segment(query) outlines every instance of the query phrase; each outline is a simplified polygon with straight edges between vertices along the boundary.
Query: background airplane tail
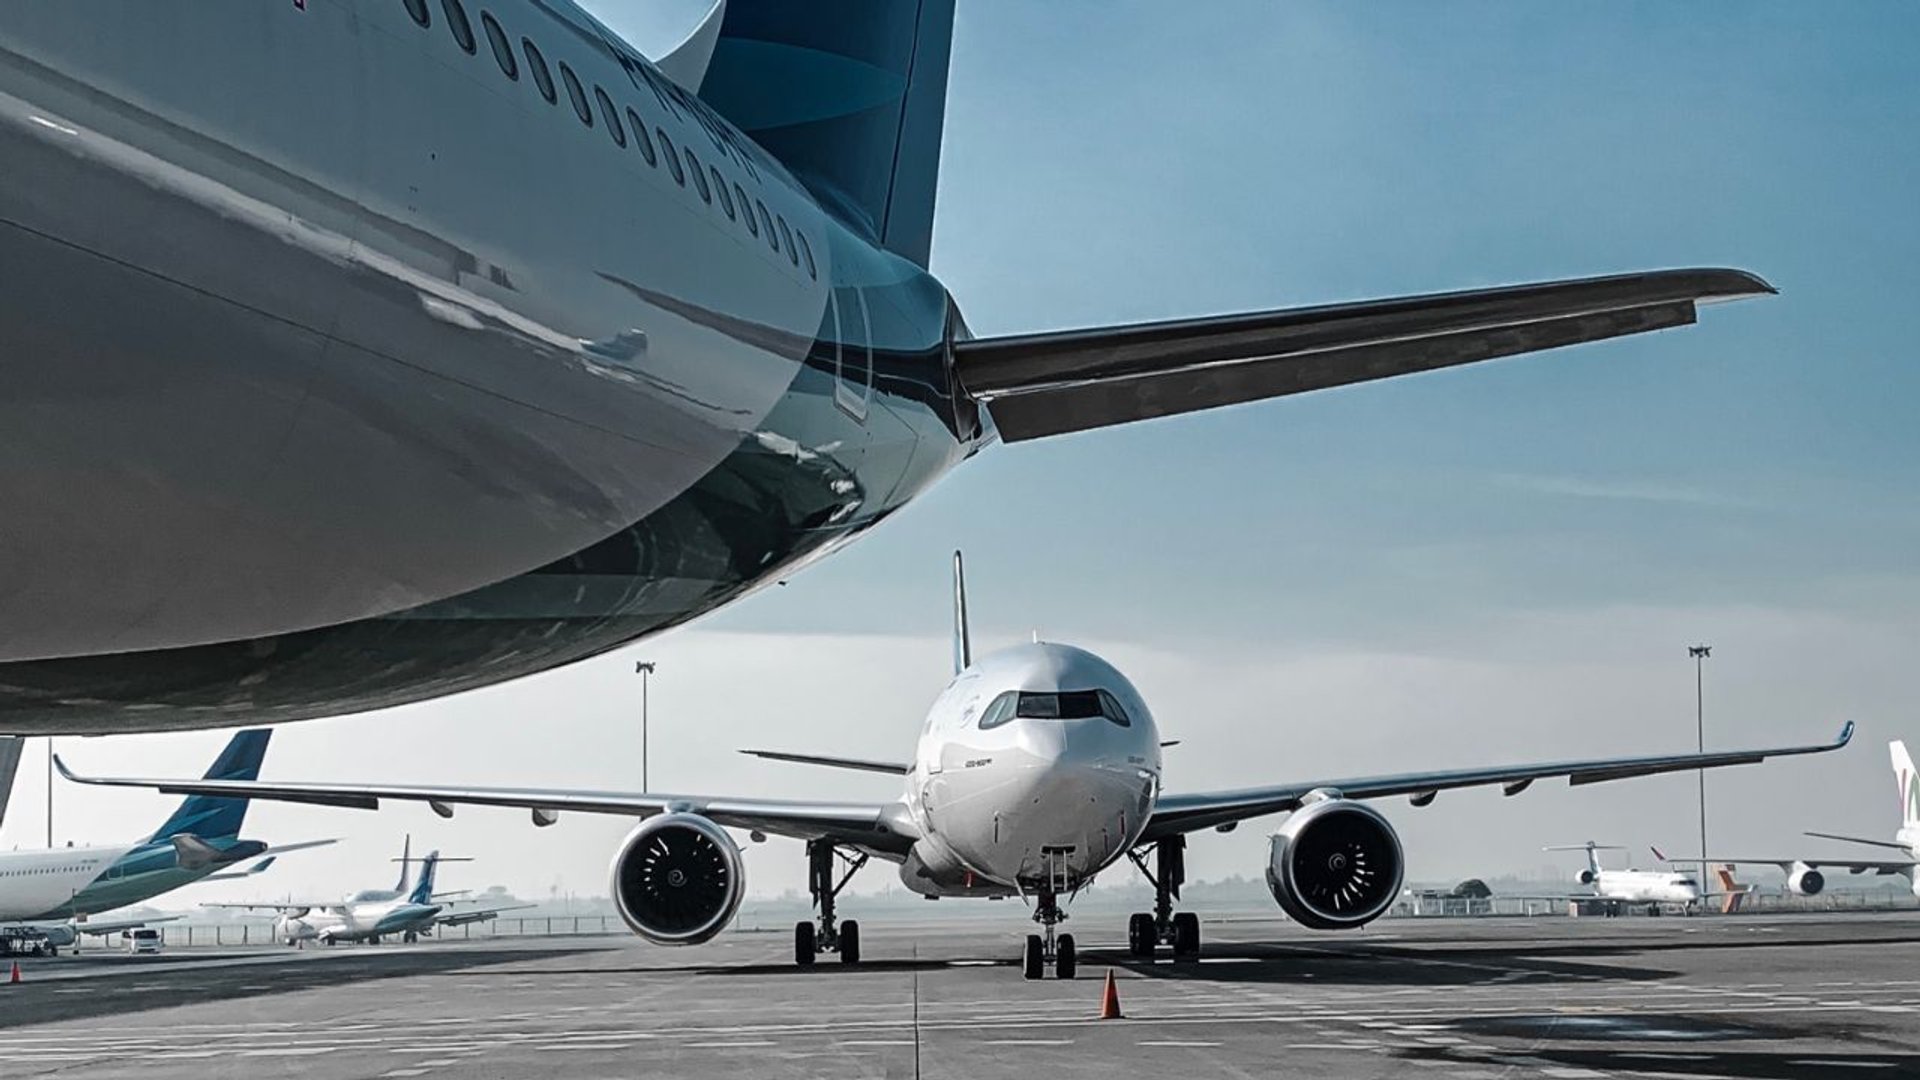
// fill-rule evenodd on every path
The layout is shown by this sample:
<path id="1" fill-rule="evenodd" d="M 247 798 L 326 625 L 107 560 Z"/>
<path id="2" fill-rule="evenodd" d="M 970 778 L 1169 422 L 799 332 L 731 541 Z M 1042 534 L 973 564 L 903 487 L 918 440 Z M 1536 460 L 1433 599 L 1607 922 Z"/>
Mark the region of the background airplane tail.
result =
<path id="1" fill-rule="evenodd" d="M 1902 807 L 1902 828 L 1906 829 L 1920 825 L 1920 775 L 1916 775 L 1914 764 L 1903 741 L 1894 739 L 1889 745 L 1892 766 L 1896 775 Z"/>
<path id="2" fill-rule="evenodd" d="M 176 836 L 189 835 L 204 839 L 237 837 L 242 828 L 249 801 L 243 798 L 196 796 L 187 797 L 174 813 L 151 835 L 150 840 L 169 840 Z M 270 729 L 251 729 L 236 733 L 205 775 L 204 779 L 256 781 L 271 734 Z"/>
<path id="3" fill-rule="evenodd" d="M 410 834 L 406 834 L 403 840 L 403 853 L 399 860 L 401 867 L 400 877 L 395 887 L 396 893 L 407 894 L 413 860 L 410 856 Z"/>
<path id="4" fill-rule="evenodd" d="M 718 37 L 698 91 L 700 97 L 788 167 L 824 203 L 892 251 L 925 267 L 929 256 L 954 14 L 954 0 L 726 0 Z"/>
<path id="5" fill-rule="evenodd" d="M 429 852 L 422 861 L 420 874 L 416 886 L 408 898 L 410 903 L 424 905 L 432 903 L 437 869 L 441 856 L 437 849 Z"/>

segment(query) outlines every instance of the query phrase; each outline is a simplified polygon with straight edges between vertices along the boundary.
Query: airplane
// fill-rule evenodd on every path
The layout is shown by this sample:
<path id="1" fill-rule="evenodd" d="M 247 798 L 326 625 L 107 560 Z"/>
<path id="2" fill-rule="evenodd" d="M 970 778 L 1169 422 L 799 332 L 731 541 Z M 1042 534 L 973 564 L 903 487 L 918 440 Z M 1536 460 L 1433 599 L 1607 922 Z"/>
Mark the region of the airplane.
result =
<path id="1" fill-rule="evenodd" d="M 1576 876 L 1579 883 L 1592 889 L 1591 893 L 1525 898 L 1599 902 L 1608 916 L 1617 916 L 1627 908 L 1644 907 L 1652 914 L 1659 914 L 1663 905 L 1677 905 L 1690 915 L 1703 898 L 1700 882 L 1690 874 L 1662 871 L 1646 871 L 1635 868 L 1612 870 L 1604 868 L 1597 853 L 1606 850 L 1626 850 L 1620 846 L 1599 844 L 1591 840 L 1579 845 L 1556 845 L 1545 847 L 1544 851 L 1585 851 L 1588 865 Z"/>
<path id="2" fill-rule="evenodd" d="M 1824 870 L 1843 869 L 1854 875 L 1906 876 L 1911 892 L 1920 897 L 1920 827 L 1920 776 L 1902 739 L 1889 742 L 1890 758 L 1901 798 L 1902 820 L 1891 841 L 1808 831 L 1805 836 L 1890 849 L 1900 852 L 1903 857 L 1882 859 L 1803 857 L 1773 857 L 1733 858 L 1690 856 L 1661 857 L 1675 864 L 1712 863 L 1732 866 L 1768 864 L 1779 867 L 1784 874 L 1786 891 L 1797 896 L 1816 896 L 1828 886 Z"/>
<path id="3" fill-rule="evenodd" d="M 0 4 L 0 398 L 0 460 L 0 515 L 9 525 L 0 575 L 0 734 L 100 734 L 267 723 L 368 711 L 510 680 L 604 653 L 717 609 L 837 551 L 993 443 L 1020 442 L 1693 324 L 1700 306 L 1776 291 L 1742 269 L 1681 268 L 1129 325 L 980 338 L 929 266 L 954 0 L 724 0 L 681 46 L 652 61 L 569 0 L 203 0 L 187 3 Z"/>
<path id="4" fill-rule="evenodd" d="M 409 890 L 410 864 L 410 837 L 404 842 L 399 883 L 392 889 L 363 890 L 336 901 L 283 901 L 275 903 L 203 903 L 206 908 L 278 911 L 273 930 L 274 937 L 292 947 L 313 939 L 330 946 L 346 940 L 378 945 L 385 937 L 398 936 L 410 944 L 441 926 L 457 926 L 493 920 L 500 912 L 533 907 L 529 904 L 449 911 L 449 894 L 434 893 L 437 866 L 444 861 L 469 861 L 444 859 L 436 849 L 422 859 L 419 881 Z"/>
<path id="5" fill-rule="evenodd" d="M 56 756 L 56 767 L 73 782 L 372 809 L 387 799 L 425 802 L 443 818 L 463 804 L 529 810 L 536 825 L 551 824 L 565 811 L 642 817 L 612 858 L 610 895 L 629 929 L 655 944 L 684 945 L 709 941 L 729 924 L 744 895 L 743 857 L 727 829 L 747 830 L 756 842 L 773 833 L 806 841 L 809 890 L 820 917 L 795 925 L 795 962 L 804 967 L 829 950 L 851 965 L 861 959 L 858 922 L 836 918 L 836 895 L 872 857 L 894 862 L 904 886 L 927 897 L 1023 898 L 1041 932 L 1027 936 L 1020 964 L 1027 979 L 1041 978 L 1049 961 L 1062 979 L 1076 972 L 1077 946 L 1071 933 L 1056 933 L 1068 903 L 1102 871 L 1129 858 L 1155 887 L 1155 910 L 1128 919 L 1129 950 L 1145 959 L 1166 943 L 1179 961 L 1200 953 L 1198 915 L 1172 909 L 1184 880 L 1185 837 L 1206 828 L 1229 832 L 1243 820 L 1290 813 L 1270 842 L 1266 879 L 1281 910 L 1306 927 L 1331 930 L 1361 927 L 1386 912 L 1401 889 L 1404 859 L 1398 835 L 1385 817 L 1363 800 L 1406 794 L 1415 806 L 1429 805 L 1442 790 L 1497 784 L 1511 797 L 1543 778 L 1563 776 L 1576 785 L 1840 749 L 1851 739 L 1850 722 L 1832 743 L 1765 749 L 1454 769 L 1174 794 L 1162 790 L 1161 736 L 1140 691 L 1114 666 L 1082 648 L 1036 640 L 973 660 L 962 557 L 953 561 L 953 679 L 932 702 L 911 761 L 892 762 L 783 751 L 745 751 L 777 760 L 900 776 L 905 787 L 899 800 L 811 802 L 693 794 L 273 781 L 141 779 L 78 776 Z"/>
<path id="6" fill-rule="evenodd" d="M 129 844 L 0 852 L 0 952 L 23 949 L 49 956 L 66 947 L 77 947 L 81 934 L 104 935 L 171 919 L 166 917 L 96 920 L 89 916 L 134 905 L 189 884 L 254 876 L 270 867 L 278 854 L 334 843 L 327 839 L 276 846 L 238 838 L 249 803 L 245 797 L 191 794 L 151 835 Z M 236 733 L 204 776 L 208 782 L 244 782 L 256 779 L 269 742 L 270 730 L 249 730 Z M 243 870 L 238 864 L 258 859 Z"/>

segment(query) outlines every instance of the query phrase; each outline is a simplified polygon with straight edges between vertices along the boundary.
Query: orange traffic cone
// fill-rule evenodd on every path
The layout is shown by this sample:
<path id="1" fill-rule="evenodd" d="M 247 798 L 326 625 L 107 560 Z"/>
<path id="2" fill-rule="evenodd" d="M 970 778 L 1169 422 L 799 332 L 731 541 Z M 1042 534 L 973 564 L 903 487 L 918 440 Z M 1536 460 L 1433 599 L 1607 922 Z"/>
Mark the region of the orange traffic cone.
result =
<path id="1" fill-rule="evenodd" d="M 10 976 L 8 980 L 10 984 L 17 984 L 21 982 L 22 978 L 20 966 L 17 960 L 12 962 Z"/>
<path id="2" fill-rule="evenodd" d="M 1106 1020 L 1123 1018 L 1114 972 L 1110 968 L 1106 975 L 1099 1019 Z"/>

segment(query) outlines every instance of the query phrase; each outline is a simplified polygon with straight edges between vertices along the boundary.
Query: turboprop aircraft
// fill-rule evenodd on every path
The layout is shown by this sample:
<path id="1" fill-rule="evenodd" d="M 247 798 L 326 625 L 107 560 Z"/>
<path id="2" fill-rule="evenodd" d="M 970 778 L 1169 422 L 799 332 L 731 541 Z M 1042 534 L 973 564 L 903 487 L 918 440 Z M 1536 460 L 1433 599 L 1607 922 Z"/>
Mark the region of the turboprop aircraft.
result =
<path id="1" fill-rule="evenodd" d="M 1265 875 L 1280 909 L 1310 929 L 1362 927 L 1387 911 L 1400 891 L 1404 862 L 1398 836 L 1386 817 L 1364 800 L 1402 794 L 1424 807 L 1442 790 L 1497 784 L 1511 797 L 1542 778 L 1563 777 L 1578 785 L 1839 749 L 1852 737 L 1850 722 L 1831 743 L 1763 749 L 1509 765 L 1295 782 L 1236 790 L 1168 793 L 1162 789 L 1162 740 L 1146 701 L 1122 672 L 1085 649 L 1037 640 L 972 659 L 961 557 L 954 554 L 954 678 L 932 703 L 911 761 L 892 762 L 779 751 L 748 751 L 775 759 L 900 775 L 904 791 L 894 802 L 801 802 L 755 797 L 518 788 L 82 777 L 55 758 L 61 773 L 75 782 L 374 809 L 385 799 L 426 802 L 445 817 L 460 805 L 521 808 L 543 824 L 568 811 L 643 817 L 614 854 L 610 895 L 631 930 L 650 941 L 674 946 L 708 941 L 728 926 L 744 894 L 743 858 L 728 828 L 805 840 L 809 887 L 820 918 L 795 927 L 795 962 L 806 966 L 825 950 L 852 964 L 861 958 L 858 922 L 837 920 L 835 898 L 854 873 L 875 857 L 894 862 L 907 888 L 931 897 L 1021 897 L 1041 931 L 1028 936 L 1020 962 L 1027 978 L 1040 978 L 1050 960 L 1061 978 L 1074 976 L 1078 955 L 1072 934 L 1055 932 L 1071 899 L 1102 871 L 1130 858 L 1156 888 L 1155 910 L 1131 915 L 1128 936 L 1132 954 L 1149 958 L 1165 943 L 1180 960 L 1201 950 L 1198 916 L 1172 910 L 1183 882 L 1185 835 L 1279 813 L 1291 814 L 1272 839 Z"/>
<path id="2" fill-rule="evenodd" d="M 0 462 L 0 598 L 0 734 L 108 733 L 266 723 L 367 711 L 505 681 L 596 655 L 710 612 L 837 550 L 988 447 L 1688 325 L 1701 305 L 1774 291 L 1744 270 L 1681 268 L 1119 326 L 978 338 L 930 265 L 954 0 L 724 0 L 679 49 L 653 61 L 568 0 L 94 0 L 0 4 Z M 1084 161 L 1089 190 L 1108 166 Z M 1005 162 L 1010 193 L 1025 162 Z"/>

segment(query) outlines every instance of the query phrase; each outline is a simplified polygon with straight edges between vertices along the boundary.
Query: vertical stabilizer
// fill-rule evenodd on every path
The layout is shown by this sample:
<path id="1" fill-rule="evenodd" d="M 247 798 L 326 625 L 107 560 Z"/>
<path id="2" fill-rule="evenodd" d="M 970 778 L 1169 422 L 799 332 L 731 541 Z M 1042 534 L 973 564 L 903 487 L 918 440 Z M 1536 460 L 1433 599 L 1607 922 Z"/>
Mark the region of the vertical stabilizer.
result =
<path id="1" fill-rule="evenodd" d="M 172 816 L 149 837 L 150 841 L 169 840 L 176 836 L 191 836 L 206 840 L 237 837 L 242 827 L 249 800 L 242 798 L 195 796 L 186 798 Z M 205 775 L 203 779 L 249 781 L 257 780 L 271 734 L 270 729 L 251 729 L 236 733 Z"/>
<path id="2" fill-rule="evenodd" d="M 410 903 L 425 905 L 432 902 L 437 869 L 440 858 L 439 850 L 429 851 L 422 862 L 422 868 L 418 882 L 408 899 Z"/>
<path id="3" fill-rule="evenodd" d="M 923 267 L 928 263 L 944 117 L 955 0 L 728 0 L 698 95 L 798 176 L 824 205 L 883 246 Z"/>
<path id="4" fill-rule="evenodd" d="M 0 822 L 4 821 L 5 812 L 9 801 L 23 748 L 24 740 L 19 737 L 0 738 Z"/>
<path id="5" fill-rule="evenodd" d="M 411 874 L 412 861 L 410 857 L 410 834 L 406 834 L 403 839 L 403 853 L 399 860 L 401 864 L 401 873 L 395 888 L 396 892 L 403 895 L 407 893 Z"/>
<path id="6" fill-rule="evenodd" d="M 962 552 L 955 550 L 953 562 L 954 615 L 953 632 L 953 653 L 954 673 L 957 675 L 971 666 L 970 631 Z"/>
<path id="7" fill-rule="evenodd" d="M 1916 775 L 1914 764 L 1903 741 L 1894 739 L 1889 745 L 1892 766 L 1896 775 L 1902 806 L 1902 830 L 1911 829 L 1920 824 L 1920 776 Z"/>

